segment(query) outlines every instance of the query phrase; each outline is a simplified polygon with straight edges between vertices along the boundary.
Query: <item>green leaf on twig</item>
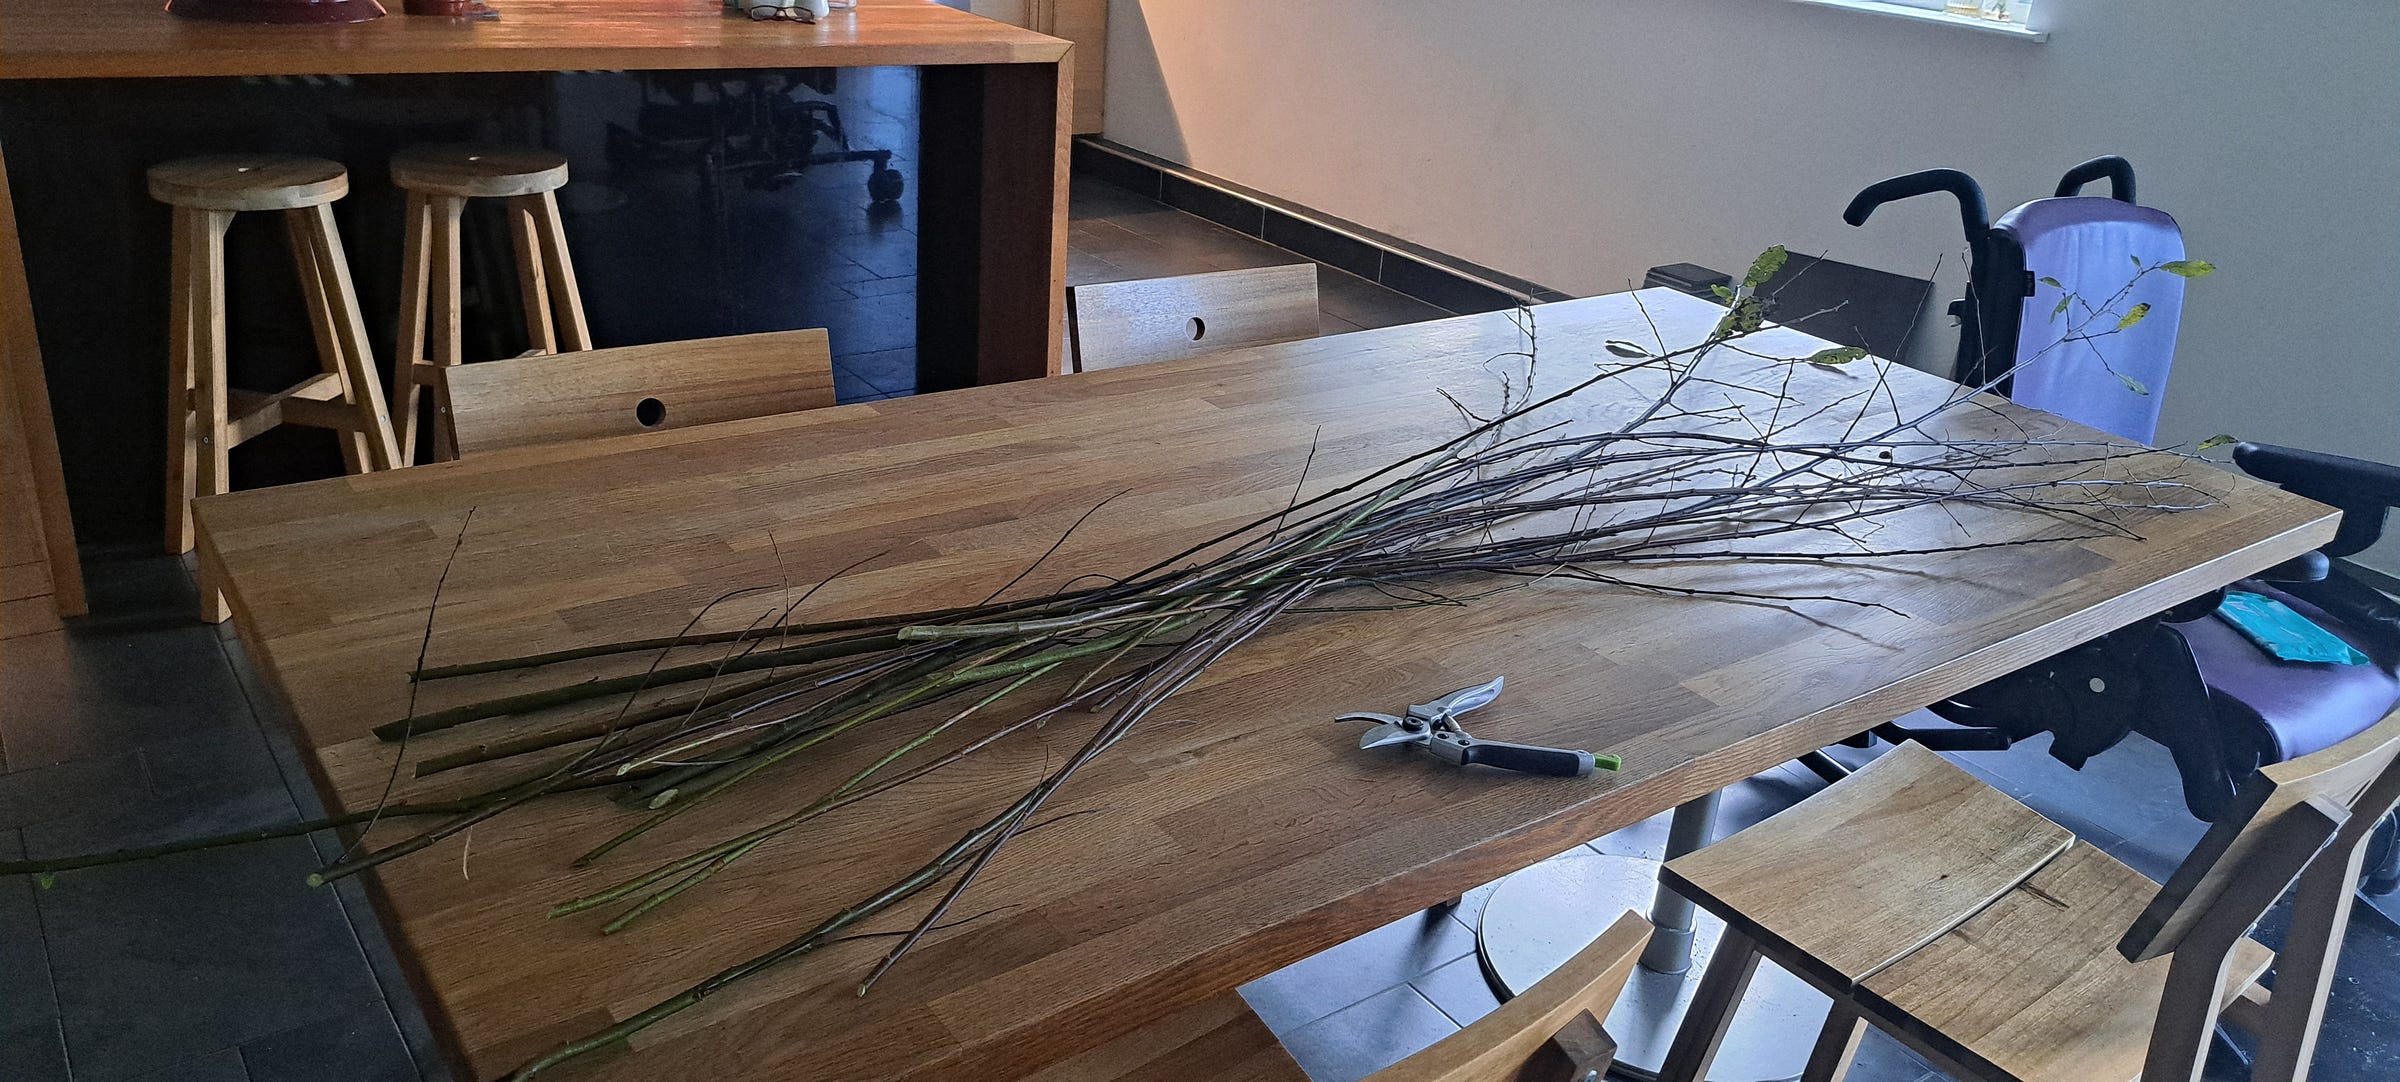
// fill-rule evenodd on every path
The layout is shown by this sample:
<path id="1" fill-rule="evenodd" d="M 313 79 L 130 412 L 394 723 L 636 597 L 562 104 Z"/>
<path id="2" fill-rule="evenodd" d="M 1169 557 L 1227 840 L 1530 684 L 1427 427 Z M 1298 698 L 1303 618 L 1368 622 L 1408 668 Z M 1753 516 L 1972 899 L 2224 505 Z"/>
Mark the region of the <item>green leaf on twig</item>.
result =
<path id="1" fill-rule="evenodd" d="M 2235 444 L 2240 442 L 2238 437 L 2228 434 L 2219 434 L 2210 437 L 2200 442 L 2196 449 L 2203 452 Z"/>
<path id="2" fill-rule="evenodd" d="M 2128 390 L 2138 395 L 2147 397 L 2150 393 L 2144 384 L 2130 376 L 2122 373 L 2114 373 L 2120 381 Z"/>
<path id="3" fill-rule="evenodd" d="M 1610 340 L 1605 343 L 1605 347 L 1608 351 L 1616 356 L 1633 359 L 1640 359 L 1650 356 L 1649 352 L 1637 344 L 1622 340 Z"/>
<path id="4" fill-rule="evenodd" d="M 1754 289 L 1763 285 L 1784 267 L 1789 257 L 1788 250 L 1781 244 L 1767 249 L 1757 257 L 1742 282 L 1745 288 Z"/>
<path id="5" fill-rule="evenodd" d="M 1819 351 L 1808 358 L 1807 363 L 1820 366 L 1835 367 L 1849 364 L 1864 358 L 1868 355 L 1868 350 L 1858 347 L 1837 347 Z"/>
<path id="6" fill-rule="evenodd" d="M 2072 293 L 2062 297 L 2051 314 L 2051 321 L 2054 322 L 2067 311 L 2073 298 Z"/>
<path id="7" fill-rule="evenodd" d="M 2140 323 L 2149 314 L 2151 307 L 2150 303 L 2144 302 L 2133 306 L 2116 326 L 2115 330 L 2122 331 L 2128 329 Z"/>
<path id="8" fill-rule="evenodd" d="M 2133 265 L 2137 268 L 2143 267 L 2141 261 L 2138 255 L 2133 255 L 2129 257 Z"/>
<path id="9" fill-rule="evenodd" d="M 2168 261 L 2157 268 L 2184 278 L 2194 278 L 2205 277 L 2214 273 L 2215 269 L 2211 263 L 2203 260 L 2187 260 Z"/>
<path id="10" fill-rule="evenodd" d="M 1734 292 L 1729 286 L 1722 284 L 1716 284 L 1711 286 L 1712 293 L 1721 300 L 1730 303 L 1734 296 Z"/>
<path id="11" fill-rule="evenodd" d="M 2064 289 L 2063 284 L 2057 279 L 2053 277 L 2043 277 L 2039 279 L 2041 284 L 2056 288 Z"/>

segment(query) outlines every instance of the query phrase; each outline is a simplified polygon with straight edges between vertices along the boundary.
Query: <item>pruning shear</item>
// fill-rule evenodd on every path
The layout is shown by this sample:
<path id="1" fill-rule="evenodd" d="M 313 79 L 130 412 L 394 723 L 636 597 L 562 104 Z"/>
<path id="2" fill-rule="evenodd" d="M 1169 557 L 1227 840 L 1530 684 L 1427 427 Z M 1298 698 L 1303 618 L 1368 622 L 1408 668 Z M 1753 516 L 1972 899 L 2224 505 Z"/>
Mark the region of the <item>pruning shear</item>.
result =
<path id="1" fill-rule="evenodd" d="M 1475 739 L 1458 725 L 1455 717 L 1486 705 L 1498 697 L 1506 677 L 1498 677 L 1486 683 L 1458 689 L 1427 703 L 1411 705 L 1403 717 L 1363 711 L 1341 715 L 1336 722 L 1364 721 L 1376 723 L 1360 740 L 1362 750 L 1410 743 L 1458 766 L 1481 765 L 1539 775 L 1562 777 L 1587 777 L 1598 764 L 1614 771 L 1621 766 L 1616 756 L 1596 756 L 1593 752 Z"/>

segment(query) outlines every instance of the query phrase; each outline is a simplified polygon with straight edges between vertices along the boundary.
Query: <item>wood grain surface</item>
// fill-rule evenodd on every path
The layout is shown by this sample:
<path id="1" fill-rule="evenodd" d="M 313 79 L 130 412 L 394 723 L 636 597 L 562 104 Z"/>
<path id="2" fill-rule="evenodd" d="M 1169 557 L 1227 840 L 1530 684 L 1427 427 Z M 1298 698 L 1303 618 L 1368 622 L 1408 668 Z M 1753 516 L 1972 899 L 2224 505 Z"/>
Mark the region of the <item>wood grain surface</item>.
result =
<path id="1" fill-rule="evenodd" d="M 0 79 L 528 71 L 1059 63 L 1069 48 L 1068 42 L 961 12 L 928 0 L 866 0 L 815 25 L 749 19 L 727 14 L 719 0 L 504 0 L 494 22 L 399 15 L 362 23 L 322 26 L 267 26 L 198 20 L 168 15 L 156 0 L 10 0 L 0 16 Z"/>
<path id="2" fill-rule="evenodd" d="M 1659 566 L 1650 581 L 1849 598 L 1772 608 L 1554 580 L 1463 606 L 1295 616 L 1230 656 L 1059 793 L 1048 812 L 1091 811 L 1020 838 L 959 906 L 974 922 L 934 935 L 862 999 L 856 983 L 888 943 L 846 943 L 730 991 L 557 1079 L 1010 1079 L 1083 1051 L 1381 924 L 2323 543 L 2333 511 L 2206 465 L 2150 454 L 2122 467 L 2181 480 L 2217 498 L 2202 510 L 2129 516 L 2140 537 L 2001 546 L 1936 556 Z M 1015 590 L 1048 591 L 1083 573 L 1122 573 L 1452 436 L 1461 422 L 1442 392 L 1487 411 L 1500 396 L 1492 358 L 1523 346 L 1511 313 L 1494 313 L 1151 365 L 548 448 L 201 500 L 202 560 L 220 574 L 263 675 L 289 704 L 331 805 L 370 807 L 393 775 L 396 750 L 368 730 L 405 714 L 431 596 L 455 545 L 427 650 L 431 665 L 672 633 L 729 589 L 823 584 L 801 611 L 821 619 L 979 602 L 1112 496 Z M 381 872 L 374 890 L 433 1017 L 470 1077 L 488 1077 L 778 943 L 918 864 L 1057 765 L 1098 722 L 1065 716 L 934 775 L 821 819 L 614 938 L 544 908 L 806 802 L 898 739 L 861 731 L 669 824 L 594 869 L 569 870 L 567 857 L 619 830 L 627 814 L 601 797 L 566 797 L 481 827 Z M 1509 690 L 1475 717 L 1479 737 L 1620 753 L 1625 770 L 1572 781 L 1457 769 L 1421 755 L 1362 753 L 1336 713 L 1397 707 L 1499 673 Z M 1721 309 L 1659 289 L 1539 308 L 1543 383 L 1588 378 L 1608 339 L 1698 341 Z M 1906 407 L 1947 396 L 1949 383 L 1875 362 L 1821 370 L 1721 351 L 1711 370 L 1729 386 L 1784 383 L 1800 402 L 1826 404 L 1881 386 Z M 1887 549 L 2060 537 L 2057 521 L 1991 507 L 1919 510 L 1887 520 L 1874 542 Z M 542 727 L 523 719 L 466 726 L 407 746 L 399 792 L 420 800 L 523 770 L 509 762 L 413 782 L 406 763 Z M 640 667 L 645 657 L 427 684 L 418 711 Z M 1939 437 L 2096 434 L 1999 404 L 1954 411 L 1928 427 Z M 1587 425 L 1621 418 L 1650 392 L 1600 386 L 1569 409 Z M 783 596 L 775 589 L 715 611 L 703 627 L 741 627 Z M 1822 343 L 1776 330 L 1748 347 L 1798 357 Z"/>
<path id="3" fill-rule="evenodd" d="M 674 429 L 832 406 L 836 404 L 827 331 L 808 329 L 531 356 L 434 369 L 443 382 L 460 455 L 477 455 L 504 449 L 638 433 L 649 427 Z M 644 401 L 656 401 L 662 412 L 647 423 L 638 412 Z"/>
<path id="4" fill-rule="evenodd" d="M 1826 986 L 1846 989 L 1958 926 L 2065 851 L 2075 835 L 1913 741 L 1810 799 L 1737 834 L 1671 862 L 1662 871 L 1662 879 L 1764 945 L 1779 963 L 1800 967 Z"/>

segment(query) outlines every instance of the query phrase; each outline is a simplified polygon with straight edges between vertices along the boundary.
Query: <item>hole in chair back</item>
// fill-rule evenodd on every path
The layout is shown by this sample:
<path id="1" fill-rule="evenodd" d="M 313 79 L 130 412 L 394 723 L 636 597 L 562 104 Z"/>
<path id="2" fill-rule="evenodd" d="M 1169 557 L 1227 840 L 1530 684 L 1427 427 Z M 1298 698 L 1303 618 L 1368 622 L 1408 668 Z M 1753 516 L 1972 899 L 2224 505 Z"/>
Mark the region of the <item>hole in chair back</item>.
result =
<path id="1" fill-rule="evenodd" d="M 657 398 L 644 398 L 634 407 L 635 420 L 645 428 L 655 427 L 662 423 L 666 415 L 666 405 Z"/>

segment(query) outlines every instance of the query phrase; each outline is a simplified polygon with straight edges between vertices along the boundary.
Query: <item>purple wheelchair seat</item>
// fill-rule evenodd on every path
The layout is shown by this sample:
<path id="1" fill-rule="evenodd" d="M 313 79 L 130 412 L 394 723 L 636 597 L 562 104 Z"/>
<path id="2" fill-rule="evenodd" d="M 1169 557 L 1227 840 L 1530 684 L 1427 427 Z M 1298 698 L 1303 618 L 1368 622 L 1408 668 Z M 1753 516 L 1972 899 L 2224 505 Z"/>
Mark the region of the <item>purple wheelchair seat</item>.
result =
<path id="1" fill-rule="evenodd" d="M 2265 761 L 2281 761 L 2316 752 L 2353 736 L 2400 706 L 2400 644 L 2389 637 L 2364 633 L 2305 600 L 2255 581 L 2236 586 L 2281 601 L 2372 658 L 2368 664 L 2346 665 L 2283 662 L 2274 659 L 2214 615 L 2173 625 L 2187 642 L 2220 718 L 2231 720 L 2250 715 L 2275 751 Z"/>
<path id="2" fill-rule="evenodd" d="M 2161 271 L 2142 275 L 2138 268 L 2186 258 L 2182 235 L 2175 220 L 2164 212 L 2110 198 L 2075 196 L 2034 200 L 2006 214 L 1991 228 L 2022 247 L 2028 279 L 2036 283 L 2023 304 L 2009 398 L 2146 445 L 2152 443 L 2172 362 L 2183 303 L 2184 279 Z M 2120 332 L 2109 333 L 2120 316 L 2148 303 L 2147 318 Z M 2071 331 L 2100 336 L 2090 341 L 2061 342 Z M 2059 305 L 2069 290 L 2081 299 L 2060 312 Z"/>

